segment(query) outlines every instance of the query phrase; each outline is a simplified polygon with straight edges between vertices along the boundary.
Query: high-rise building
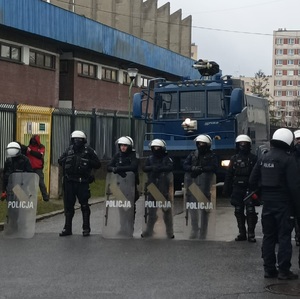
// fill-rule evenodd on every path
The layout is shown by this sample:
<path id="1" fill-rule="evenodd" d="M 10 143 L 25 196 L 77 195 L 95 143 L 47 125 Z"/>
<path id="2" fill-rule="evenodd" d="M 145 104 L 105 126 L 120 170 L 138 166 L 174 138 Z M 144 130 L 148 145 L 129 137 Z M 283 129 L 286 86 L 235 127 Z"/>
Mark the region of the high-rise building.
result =
<path id="1" fill-rule="evenodd" d="M 270 113 L 271 111 L 271 123 L 276 125 L 296 128 L 299 127 L 300 121 L 299 115 L 300 109 L 299 102 L 300 104 L 300 30 L 288 30 L 281 28 L 273 32 L 273 48 L 272 71 L 274 85 L 273 98 L 271 102 Z"/>

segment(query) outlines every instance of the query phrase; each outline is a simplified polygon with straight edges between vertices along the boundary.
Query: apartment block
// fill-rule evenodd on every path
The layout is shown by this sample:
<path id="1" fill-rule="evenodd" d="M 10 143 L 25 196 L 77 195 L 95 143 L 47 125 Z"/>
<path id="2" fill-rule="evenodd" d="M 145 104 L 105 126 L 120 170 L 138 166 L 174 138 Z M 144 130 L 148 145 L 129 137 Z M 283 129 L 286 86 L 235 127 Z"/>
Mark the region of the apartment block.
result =
<path id="1" fill-rule="evenodd" d="M 300 106 L 299 107 L 300 99 L 300 30 L 289 30 L 281 28 L 276 31 L 273 31 L 273 45 L 272 68 L 274 86 L 273 97 L 270 108 L 271 118 L 271 123 L 281 126 L 285 126 L 289 127 L 298 128 L 300 124 L 299 118 Z"/>

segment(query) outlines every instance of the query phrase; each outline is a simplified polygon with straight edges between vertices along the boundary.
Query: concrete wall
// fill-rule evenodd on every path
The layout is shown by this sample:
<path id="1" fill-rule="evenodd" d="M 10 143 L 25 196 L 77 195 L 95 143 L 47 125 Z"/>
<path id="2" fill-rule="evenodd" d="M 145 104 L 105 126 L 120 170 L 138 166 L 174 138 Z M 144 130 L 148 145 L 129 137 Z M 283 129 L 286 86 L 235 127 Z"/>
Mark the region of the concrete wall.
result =
<path id="1" fill-rule="evenodd" d="M 144 2 L 141 0 L 75 0 L 74 2 L 69 0 L 50 0 L 51 4 L 58 6 L 97 21 L 101 23 L 133 35 L 157 45 L 188 57 L 191 57 L 191 35 L 192 17 L 190 16 L 182 20 L 182 13 L 181 9 L 170 15 L 170 2 L 158 8 L 157 0 L 148 0 Z"/>

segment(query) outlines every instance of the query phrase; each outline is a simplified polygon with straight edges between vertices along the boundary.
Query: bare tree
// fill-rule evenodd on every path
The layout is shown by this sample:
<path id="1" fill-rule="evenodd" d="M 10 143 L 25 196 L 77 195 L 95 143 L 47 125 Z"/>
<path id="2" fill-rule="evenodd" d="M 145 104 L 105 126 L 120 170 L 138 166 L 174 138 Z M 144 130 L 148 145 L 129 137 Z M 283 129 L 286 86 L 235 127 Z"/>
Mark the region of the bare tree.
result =
<path id="1" fill-rule="evenodd" d="M 255 74 L 255 78 L 251 79 L 252 81 L 251 87 L 251 91 L 252 93 L 257 95 L 257 96 L 265 98 L 269 98 L 270 94 L 268 88 L 267 89 L 269 82 L 269 77 L 265 75 L 263 71 L 261 70 L 260 70 L 256 73 Z"/>

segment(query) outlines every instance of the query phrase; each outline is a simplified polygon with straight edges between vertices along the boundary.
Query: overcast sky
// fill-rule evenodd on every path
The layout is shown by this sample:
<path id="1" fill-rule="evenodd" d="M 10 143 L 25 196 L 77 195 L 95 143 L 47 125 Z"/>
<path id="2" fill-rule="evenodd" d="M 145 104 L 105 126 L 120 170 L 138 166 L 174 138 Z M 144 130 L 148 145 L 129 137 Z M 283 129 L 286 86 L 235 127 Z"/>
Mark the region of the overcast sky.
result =
<path id="1" fill-rule="evenodd" d="M 158 0 L 158 7 L 170 1 L 171 14 L 181 8 L 182 10 L 182 19 L 192 14 L 192 42 L 198 45 L 198 59 L 205 59 L 217 61 L 222 69 L 223 75 L 228 74 L 235 76 L 248 76 L 253 77 L 258 70 L 262 70 L 267 75 L 272 75 L 272 55 L 273 31 L 283 27 L 289 30 L 300 30 L 300 0 L 212 0 L 208 1 L 198 0 Z"/>

